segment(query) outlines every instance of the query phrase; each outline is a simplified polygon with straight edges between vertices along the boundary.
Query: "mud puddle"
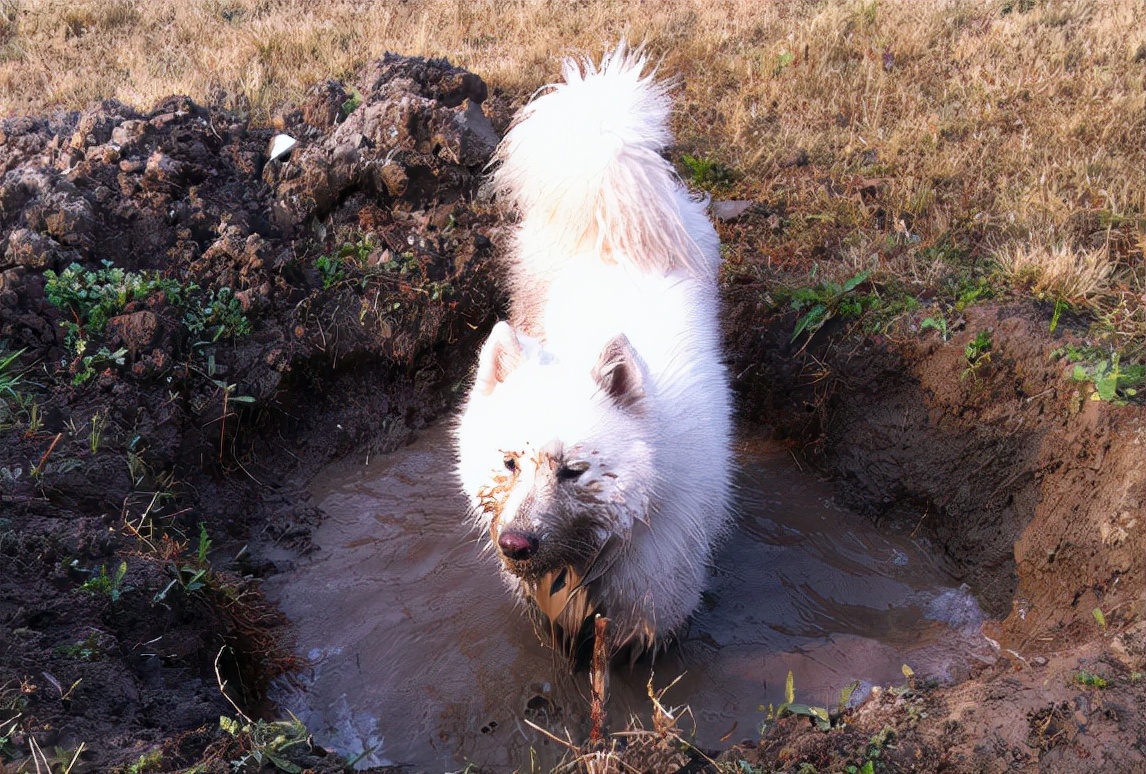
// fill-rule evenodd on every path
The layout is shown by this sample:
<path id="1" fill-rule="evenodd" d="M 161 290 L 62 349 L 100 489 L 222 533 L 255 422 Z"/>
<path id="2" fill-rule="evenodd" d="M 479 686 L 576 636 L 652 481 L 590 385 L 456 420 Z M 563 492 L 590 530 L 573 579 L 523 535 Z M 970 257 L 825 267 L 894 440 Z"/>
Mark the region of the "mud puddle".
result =
<path id="1" fill-rule="evenodd" d="M 588 730 L 587 675 L 569 675 L 565 662 L 542 644 L 500 584 L 492 557 L 483 555 L 465 523 L 465 506 L 454 481 L 448 432 L 436 427 L 401 452 L 376 460 L 335 465 L 316 477 L 311 490 L 327 519 L 313 537 L 319 550 L 267 583 L 268 591 L 295 624 L 298 647 L 309 668 L 274 687 L 271 698 L 300 717 L 321 744 L 371 765 L 404 764 L 436 771 L 462 768 L 469 761 L 495 770 L 549 768 L 564 750 L 530 728 L 525 719 L 578 741 Z M 836 507 L 828 484 L 800 470 L 785 450 L 755 444 L 740 452 L 740 527 L 720 552 L 705 603 L 675 647 L 648 664 L 613 671 L 609 715 L 617 728 L 630 716 L 647 717 L 650 668 L 657 689 L 681 677 L 664 698 L 669 705 L 690 705 L 698 744 L 709 748 L 755 735 L 769 703 L 783 702 L 786 675 L 793 672 L 798 701 L 835 707 L 842 687 L 858 679 L 861 698 L 873 684 L 903 682 L 902 666 L 908 663 L 917 674 L 955 682 L 979 659 L 990 658 L 978 629 L 983 616 L 967 588 L 956 588 L 913 541 L 880 535 L 865 519 Z"/>

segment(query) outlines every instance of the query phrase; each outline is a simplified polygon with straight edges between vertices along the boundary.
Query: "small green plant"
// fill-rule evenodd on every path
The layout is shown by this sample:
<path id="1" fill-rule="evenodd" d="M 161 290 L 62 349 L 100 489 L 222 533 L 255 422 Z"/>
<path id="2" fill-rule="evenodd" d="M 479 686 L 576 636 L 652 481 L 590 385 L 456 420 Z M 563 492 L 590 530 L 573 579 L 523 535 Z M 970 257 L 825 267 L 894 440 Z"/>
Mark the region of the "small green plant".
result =
<path id="1" fill-rule="evenodd" d="M 362 104 L 362 94 L 356 89 L 354 89 L 348 99 L 343 102 L 340 107 L 341 114 L 343 119 L 347 117 L 357 109 Z"/>
<path id="2" fill-rule="evenodd" d="M 233 338 L 249 334 L 253 331 L 251 324 L 244 311 L 242 302 L 229 287 L 224 286 L 208 292 L 200 302 L 192 304 L 185 316 L 184 323 L 191 333 L 207 343 L 215 343 L 222 337 Z"/>
<path id="3" fill-rule="evenodd" d="M 870 305 L 869 297 L 856 297 L 853 291 L 869 279 L 871 272 L 868 270 L 860 272 L 841 284 L 831 281 L 825 281 L 814 287 L 806 287 L 798 289 L 792 294 L 791 306 L 795 311 L 803 313 L 797 322 L 790 340 L 794 341 L 805 331 L 812 337 L 832 316 L 859 317 Z"/>
<path id="4" fill-rule="evenodd" d="M 178 303 L 184 288 L 176 281 L 164 278 L 156 272 L 129 272 L 115 266 L 109 261 L 103 261 L 103 268 L 96 270 L 85 269 L 82 265 L 74 263 L 58 274 L 50 269 L 45 271 L 45 294 L 48 300 L 70 318 L 60 322 L 66 331 L 66 343 L 76 356 L 82 354 L 81 342 L 85 343 L 90 337 L 102 334 L 109 320 L 122 312 L 129 303 L 144 300 L 156 292 L 164 292 L 172 302 Z"/>
<path id="5" fill-rule="evenodd" d="M 1124 406 L 1137 397 L 1140 388 L 1146 381 L 1146 365 L 1138 364 L 1123 365 L 1120 361 L 1120 354 L 1114 351 L 1110 356 L 1089 364 L 1076 363 L 1072 372 L 1072 378 L 1077 382 L 1087 382 L 1093 385 L 1094 391 L 1091 395 L 1091 400 L 1101 400 L 1117 406 Z"/>
<path id="6" fill-rule="evenodd" d="M 150 772 L 159 772 L 165 770 L 163 754 L 161 750 L 155 750 L 139 755 L 139 758 L 124 769 L 125 774 L 147 774 Z"/>
<path id="7" fill-rule="evenodd" d="M 1088 672 L 1085 670 L 1079 670 L 1074 676 L 1074 682 L 1081 685 L 1100 689 L 1104 689 L 1109 686 L 1109 682 L 1104 678 L 1096 674 Z"/>
<path id="8" fill-rule="evenodd" d="M 1104 632 L 1107 628 L 1107 620 L 1105 615 L 1101 608 L 1093 608 L 1092 614 L 1096 621 L 1103 630 Z"/>
<path id="9" fill-rule="evenodd" d="M 709 190 L 726 186 L 732 182 L 734 174 L 730 168 L 715 160 L 702 156 L 683 154 L 680 161 L 688 171 L 691 182 L 698 187 Z"/>
<path id="10" fill-rule="evenodd" d="M 80 743 L 75 749 L 69 749 L 58 746 L 53 747 L 45 751 L 36 740 L 34 736 L 28 736 L 28 743 L 34 768 L 30 768 L 26 762 L 15 770 L 19 772 L 29 772 L 34 771 L 38 774 L 69 774 L 80 771 L 81 761 L 81 756 L 87 748 L 85 743 Z"/>
<path id="11" fill-rule="evenodd" d="M 939 332 L 943 341 L 946 342 L 950 339 L 950 334 L 946 317 L 941 313 L 937 313 L 936 315 L 925 318 L 920 324 L 920 332 L 930 329 L 933 329 Z"/>
<path id="12" fill-rule="evenodd" d="M 108 414 L 97 412 L 92 416 L 89 437 L 89 449 L 94 456 L 99 450 L 103 433 L 107 426 L 108 422 Z"/>
<path id="13" fill-rule="evenodd" d="M 16 362 L 26 350 L 22 349 L 14 352 L 6 352 L 0 356 L 0 428 L 11 426 L 9 422 L 21 416 L 25 416 L 32 399 L 20 388 L 23 378 L 23 374 L 16 371 Z"/>
<path id="14" fill-rule="evenodd" d="M 198 542 L 194 562 L 181 563 L 177 561 L 173 562 L 170 569 L 175 576 L 165 588 L 155 594 L 153 601 L 158 602 L 164 601 L 170 592 L 177 586 L 181 587 L 185 593 L 192 593 L 200 590 L 207 586 L 211 579 L 209 574 L 211 570 L 208 559 L 208 555 L 212 542 L 208 535 L 205 523 L 200 523 Z"/>
<path id="15" fill-rule="evenodd" d="M 21 402 L 22 397 L 16 388 L 22 379 L 22 374 L 15 372 L 15 364 L 18 358 L 25 352 L 24 348 L 14 352 L 9 352 L 0 357 L 0 397 L 7 401 Z"/>
<path id="16" fill-rule="evenodd" d="M 93 354 L 86 354 L 88 343 L 87 338 L 81 338 L 76 343 L 75 353 L 77 356 L 74 367 L 75 371 L 72 381 L 73 385 L 82 385 L 102 370 L 113 365 L 123 365 L 128 351 L 124 347 L 112 352 L 105 346 L 101 346 Z"/>
<path id="17" fill-rule="evenodd" d="M 122 583 L 127 571 L 127 563 L 123 560 L 113 575 L 109 575 L 106 565 L 101 566 L 99 575 L 91 578 L 82 584 L 81 589 L 88 592 L 107 595 L 113 603 L 118 601 L 123 593 L 131 589 L 123 587 Z"/>
<path id="18" fill-rule="evenodd" d="M 324 291 L 347 279 L 349 267 L 371 275 L 370 260 L 377 246 L 372 235 L 366 234 L 359 236 L 356 240 L 344 242 L 333 254 L 319 256 L 314 263 L 321 276 Z M 378 267 L 383 270 L 392 270 L 398 265 L 392 257 L 386 257 Z M 389 256 L 389 251 L 384 255 Z"/>
<path id="19" fill-rule="evenodd" d="M 85 639 L 79 642 L 67 645 L 58 646 L 57 651 L 62 654 L 87 662 L 96 661 L 102 657 L 103 651 L 100 645 L 97 633 L 93 631 L 89 633 Z"/>
<path id="20" fill-rule="evenodd" d="M 823 707 L 809 705 L 795 702 L 794 679 L 794 674 L 790 670 L 786 679 L 785 696 L 785 702 L 778 707 L 775 714 L 777 718 L 783 717 L 788 714 L 808 717 L 815 726 L 822 731 L 827 731 L 831 729 L 833 724 L 828 710 Z"/>
<path id="21" fill-rule="evenodd" d="M 956 312 L 961 312 L 970 306 L 994 295 L 994 290 L 989 281 L 986 277 L 971 278 L 967 277 L 962 277 L 956 279 L 950 286 L 954 292 L 954 298 L 953 307 Z"/>
<path id="22" fill-rule="evenodd" d="M 245 753 L 239 758 L 231 761 L 233 771 L 242 774 L 261 772 L 268 764 L 288 774 L 299 774 L 304 768 L 289 759 L 290 750 L 301 745 L 310 746 L 309 733 L 300 720 L 291 713 L 291 720 L 271 721 L 260 720 L 252 721 L 246 718 L 242 721 L 220 716 L 220 727 L 231 736 L 242 740 Z"/>
<path id="23" fill-rule="evenodd" d="M 1062 312 L 1070 308 L 1070 303 L 1062 299 L 1056 299 L 1055 302 L 1051 320 L 1049 324 L 1049 332 L 1054 333 L 1057 328 Z"/>
<path id="24" fill-rule="evenodd" d="M 776 62 L 772 75 L 777 76 L 795 62 L 795 54 L 788 51 L 782 51 L 776 58 Z"/>
<path id="25" fill-rule="evenodd" d="M 316 260 L 316 267 L 319 271 L 322 279 L 322 284 L 323 290 L 327 290 L 345 278 L 345 271 L 342 263 L 342 259 L 337 256 L 323 255 Z"/>
<path id="26" fill-rule="evenodd" d="M 18 711 L 15 717 L 11 717 L 0 723 L 0 763 L 17 759 L 20 755 L 20 751 L 13 742 L 13 738 L 18 733 L 21 714 Z"/>
<path id="27" fill-rule="evenodd" d="M 972 341 L 968 343 L 964 349 L 964 355 L 968 366 L 961 374 L 962 379 L 969 375 L 974 376 L 983 365 L 990 362 L 993 346 L 992 332 L 988 329 L 978 333 Z"/>

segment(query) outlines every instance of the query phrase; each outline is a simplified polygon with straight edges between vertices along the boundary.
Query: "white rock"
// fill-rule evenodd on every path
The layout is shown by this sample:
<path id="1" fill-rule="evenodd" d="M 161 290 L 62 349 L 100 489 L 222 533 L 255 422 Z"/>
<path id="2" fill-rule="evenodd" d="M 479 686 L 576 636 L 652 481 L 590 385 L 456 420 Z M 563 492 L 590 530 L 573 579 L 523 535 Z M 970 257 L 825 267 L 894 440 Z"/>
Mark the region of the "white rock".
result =
<path id="1" fill-rule="evenodd" d="M 272 138 L 271 142 L 268 149 L 268 161 L 273 161 L 277 159 L 285 157 L 297 144 L 297 140 L 285 134 L 278 134 Z"/>

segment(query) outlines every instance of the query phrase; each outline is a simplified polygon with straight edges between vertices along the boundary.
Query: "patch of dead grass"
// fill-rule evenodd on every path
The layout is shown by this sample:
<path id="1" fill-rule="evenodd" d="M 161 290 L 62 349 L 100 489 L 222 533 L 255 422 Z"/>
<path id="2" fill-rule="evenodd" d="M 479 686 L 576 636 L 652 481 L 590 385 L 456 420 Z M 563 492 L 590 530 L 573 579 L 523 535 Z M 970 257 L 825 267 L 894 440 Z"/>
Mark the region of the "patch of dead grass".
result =
<path id="1" fill-rule="evenodd" d="M 1114 266 L 1107 248 L 1082 249 L 1059 243 L 1055 244 L 1036 239 L 1031 241 L 1017 241 L 1003 246 L 995 255 L 995 259 L 1006 278 L 1019 288 L 1028 289 L 1037 297 L 1065 301 L 1076 306 L 1088 306 L 1109 289 L 1109 282 Z"/>

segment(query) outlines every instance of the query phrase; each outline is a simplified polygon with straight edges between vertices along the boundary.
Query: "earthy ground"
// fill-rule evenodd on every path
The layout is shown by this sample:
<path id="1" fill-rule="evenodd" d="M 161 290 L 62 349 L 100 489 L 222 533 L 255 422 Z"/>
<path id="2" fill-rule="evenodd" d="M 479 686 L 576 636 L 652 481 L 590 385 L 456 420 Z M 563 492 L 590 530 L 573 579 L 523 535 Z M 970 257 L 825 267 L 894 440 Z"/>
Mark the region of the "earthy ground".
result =
<path id="1" fill-rule="evenodd" d="M 261 702 L 266 680 L 291 666 L 288 630 L 259 594 L 258 579 L 277 570 L 264 549 L 272 545 L 304 552 L 317 515 L 302 496 L 309 477 L 323 462 L 353 450 L 384 453 L 454 406 L 483 333 L 503 308 L 496 275 L 499 218 L 480 192 L 481 172 L 514 104 L 472 75 L 439 62 L 387 59 L 368 66 L 350 83 L 322 82 L 271 122 L 300 141 L 287 159 L 267 159 L 272 134 L 242 114 L 175 96 L 143 113 L 119 103 L 0 122 L 0 364 L 3 421 L 0 464 L 0 764 L 18 771 L 214 771 L 342 767 Z M 904 293 L 882 276 L 864 274 L 845 241 L 810 245 L 806 221 L 763 193 L 748 210 L 720 225 L 730 249 L 726 275 L 727 347 L 745 423 L 781 438 L 838 480 L 842 497 L 887 528 L 926 537 L 995 617 L 984 632 L 999 644 L 998 661 L 962 685 L 935 686 L 922 674 L 887 689 L 822 732 L 802 717 L 780 718 L 715 766 L 727 771 L 1146 771 L 1143 617 L 1146 414 L 1110 350 L 1096 351 L 1091 308 L 999 294 L 973 241 L 952 247 L 926 290 Z M 876 179 L 819 185 L 828 201 L 886 214 L 881 261 L 903 257 L 913 233 L 897 214 L 896 189 Z M 818 162 L 793 147 L 785 179 L 815 189 Z M 684 174 L 721 193 L 720 167 L 698 167 L 677 153 Z M 630 746 L 632 766 L 666 771 L 656 743 Z M 704 757 L 680 755 L 677 769 L 700 771 Z"/>

